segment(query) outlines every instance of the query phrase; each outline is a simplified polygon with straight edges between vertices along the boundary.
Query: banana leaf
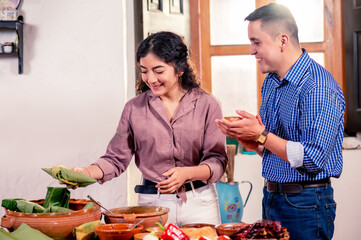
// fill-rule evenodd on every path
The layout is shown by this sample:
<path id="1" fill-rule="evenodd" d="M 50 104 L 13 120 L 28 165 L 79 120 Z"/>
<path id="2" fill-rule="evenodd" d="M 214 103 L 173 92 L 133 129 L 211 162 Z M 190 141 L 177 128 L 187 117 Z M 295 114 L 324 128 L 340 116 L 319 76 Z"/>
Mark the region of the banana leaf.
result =
<path id="1" fill-rule="evenodd" d="M 56 206 L 49 206 L 51 207 L 46 208 L 43 213 L 54 213 L 59 212 L 57 213 L 62 212 L 69 212 L 74 211 L 68 208 Z"/>
<path id="2" fill-rule="evenodd" d="M 89 176 L 84 174 L 78 173 L 70 169 L 60 165 L 49 168 L 42 168 L 42 169 L 54 178 L 62 182 L 72 186 L 85 187 L 96 182 L 97 181 L 93 178 Z"/>
<path id="3" fill-rule="evenodd" d="M 22 223 L 15 231 L 11 233 L 12 236 L 19 240 L 28 240 L 32 239 L 41 240 L 51 240 L 53 239 L 49 237 L 38 230 L 32 228 L 25 223 Z"/>
<path id="4" fill-rule="evenodd" d="M 1 206 L 9 210 L 14 211 L 18 211 L 17 205 L 17 201 L 20 200 L 26 200 L 21 198 L 17 198 L 15 199 L 3 199 L 2 202 Z"/>
<path id="5" fill-rule="evenodd" d="M 54 187 L 48 187 L 47 193 L 45 199 L 43 206 L 44 208 L 48 208 L 52 206 L 56 206 L 60 207 L 69 208 L 70 191 L 66 188 Z"/>
<path id="6" fill-rule="evenodd" d="M 17 200 L 17 207 L 19 211 L 26 213 L 40 213 L 44 212 L 45 208 L 42 206 L 36 203 L 27 201 L 25 200 Z"/>
<path id="7" fill-rule="evenodd" d="M 79 226 L 74 228 L 73 232 L 73 236 L 76 237 L 77 240 L 85 240 L 98 239 L 97 236 L 95 229 L 99 226 L 104 224 L 99 221 L 101 220 L 97 220 L 91 222 L 85 223 Z"/>
<path id="8" fill-rule="evenodd" d="M 94 204 L 92 202 L 88 202 L 83 208 L 84 209 L 88 209 L 94 207 Z"/>
<path id="9" fill-rule="evenodd" d="M 17 238 L 13 237 L 10 233 L 5 231 L 4 229 L 0 228 L 0 239 L 3 240 L 18 240 Z"/>

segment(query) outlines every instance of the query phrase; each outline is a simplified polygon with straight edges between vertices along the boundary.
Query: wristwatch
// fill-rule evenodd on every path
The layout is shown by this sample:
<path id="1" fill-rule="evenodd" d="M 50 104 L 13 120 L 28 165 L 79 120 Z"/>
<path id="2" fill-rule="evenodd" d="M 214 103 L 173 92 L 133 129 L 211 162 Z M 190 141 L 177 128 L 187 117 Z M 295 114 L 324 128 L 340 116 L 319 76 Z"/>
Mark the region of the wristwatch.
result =
<path id="1" fill-rule="evenodd" d="M 267 140 L 267 136 L 269 133 L 269 132 L 266 128 L 259 136 L 257 140 L 257 142 L 263 145 L 266 141 Z"/>

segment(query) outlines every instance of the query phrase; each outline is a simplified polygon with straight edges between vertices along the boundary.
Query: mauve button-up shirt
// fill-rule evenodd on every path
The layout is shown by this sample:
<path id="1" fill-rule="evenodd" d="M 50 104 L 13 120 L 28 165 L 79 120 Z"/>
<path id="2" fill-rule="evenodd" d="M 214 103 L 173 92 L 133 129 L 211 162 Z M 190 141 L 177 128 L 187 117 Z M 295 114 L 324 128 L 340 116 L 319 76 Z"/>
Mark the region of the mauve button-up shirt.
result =
<path id="1" fill-rule="evenodd" d="M 198 166 L 196 165 L 205 164 L 209 166 L 211 172 L 211 176 L 206 182 L 213 183 L 219 180 L 223 174 L 227 163 L 226 148 L 226 141 L 225 137 L 218 128 L 214 119 L 222 119 L 222 112 L 220 106 L 217 100 L 209 94 L 199 88 L 188 91 L 182 99 L 171 123 L 167 116 L 163 105 L 160 98 L 153 95 L 151 91 L 146 91 L 127 102 L 123 110 L 121 118 L 115 134 L 107 147 L 106 154 L 97 160 L 94 164 L 100 167 L 104 174 L 104 178 L 99 180 L 100 184 L 115 178 L 125 171 L 134 155 L 136 164 L 142 173 L 143 177 L 156 183 L 165 179 L 160 175 L 173 167 Z"/>

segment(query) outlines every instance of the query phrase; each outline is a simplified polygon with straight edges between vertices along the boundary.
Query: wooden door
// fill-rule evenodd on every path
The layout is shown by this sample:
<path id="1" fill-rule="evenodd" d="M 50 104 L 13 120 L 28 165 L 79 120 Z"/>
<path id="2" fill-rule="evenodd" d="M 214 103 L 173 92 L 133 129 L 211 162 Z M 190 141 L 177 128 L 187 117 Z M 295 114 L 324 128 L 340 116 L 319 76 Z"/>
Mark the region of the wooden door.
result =
<path id="1" fill-rule="evenodd" d="M 344 12 L 345 40 L 345 57 L 346 65 L 345 63 L 346 77 L 346 106 L 347 120 L 346 131 L 350 133 L 361 132 L 361 0 L 355 0 L 351 1 L 344 1 Z"/>

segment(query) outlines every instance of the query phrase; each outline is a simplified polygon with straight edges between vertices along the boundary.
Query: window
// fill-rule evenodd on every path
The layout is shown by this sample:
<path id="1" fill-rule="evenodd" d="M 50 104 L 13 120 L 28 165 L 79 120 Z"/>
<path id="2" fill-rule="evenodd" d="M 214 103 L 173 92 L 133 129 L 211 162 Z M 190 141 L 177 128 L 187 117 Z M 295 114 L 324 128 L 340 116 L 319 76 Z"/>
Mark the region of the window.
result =
<path id="1" fill-rule="evenodd" d="M 257 113 L 261 103 L 260 89 L 265 75 L 259 72 L 254 56 L 249 55 L 249 43 L 247 29 L 248 23 L 243 19 L 256 8 L 274 2 L 286 5 L 292 12 L 298 25 L 301 46 L 307 50 L 310 56 L 332 73 L 339 85 L 343 88 L 343 52 L 341 11 L 342 7 L 340 1 L 320 0 L 279 0 L 275 1 L 265 0 L 201 0 L 199 1 L 190 1 L 191 41 L 191 47 L 193 59 L 199 70 L 203 82 L 203 86 L 207 91 L 211 92 L 221 101 L 224 115 L 234 115 L 236 109 L 243 109 L 255 114 Z M 304 16 L 307 11 L 307 17 Z"/>

